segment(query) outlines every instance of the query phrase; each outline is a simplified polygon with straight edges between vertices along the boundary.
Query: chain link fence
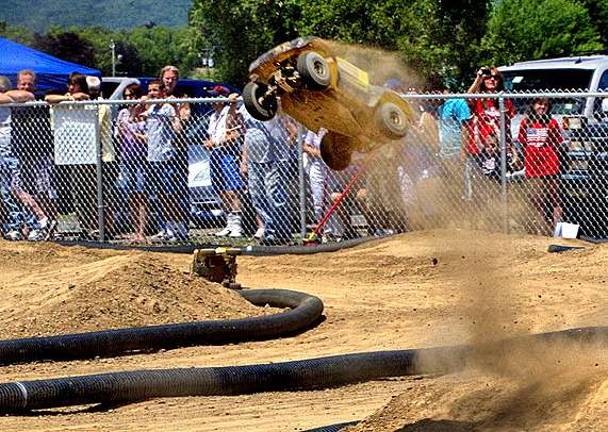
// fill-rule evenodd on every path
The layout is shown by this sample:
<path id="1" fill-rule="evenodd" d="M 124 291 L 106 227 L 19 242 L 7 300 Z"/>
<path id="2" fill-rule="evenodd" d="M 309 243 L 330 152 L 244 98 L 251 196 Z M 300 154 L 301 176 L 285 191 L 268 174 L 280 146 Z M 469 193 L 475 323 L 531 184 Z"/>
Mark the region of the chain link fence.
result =
<path id="1" fill-rule="evenodd" d="M 433 228 L 461 228 L 552 235 L 558 230 L 578 229 L 578 234 L 596 239 L 607 239 L 608 104 L 603 93 L 555 93 L 474 95 L 416 94 L 404 95 L 418 114 L 406 139 L 388 143 L 367 154 L 356 154 L 346 171 L 331 172 L 319 157 L 320 136 L 308 131 L 284 115 L 264 123 L 252 119 L 239 104 L 228 104 L 226 99 L 172 99 L 161 101 L 122 101 L 66 102 L 53 106 L 43 103 L 0 105 L 0 184 L 2 236 L 11 240 L 81 240 L 128 245 L 202 244 L 209 245 L 296 245 L 311 242 L 330 242 Z"/>

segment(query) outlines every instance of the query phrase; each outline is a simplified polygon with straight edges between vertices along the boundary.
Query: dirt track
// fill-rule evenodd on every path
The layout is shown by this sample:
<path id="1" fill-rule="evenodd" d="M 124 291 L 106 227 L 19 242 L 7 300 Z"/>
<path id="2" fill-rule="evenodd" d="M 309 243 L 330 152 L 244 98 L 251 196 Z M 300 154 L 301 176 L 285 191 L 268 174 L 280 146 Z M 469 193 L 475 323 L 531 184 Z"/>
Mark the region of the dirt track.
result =
<path id="1" fill-rule="evenodd" d="M 291 360 L 361 351 L 423 347 L 492 340 L 507 335 L 606 324 L 608 301 L 606 282 L 607 246 L 588 246 L 583 250 L 548 255 L 546 248 L 553 240 L 539 237 L 512 237 L 468 231 L 432 231 L 409 234 L 332 254 L 259 258 L 243 257 L 239 259 L 239 280 L 247 286 L 292 288 L 318 295 L 325 302 L 327 320 L 311 331 L 292 338 L 219 347 L 199 347 L 128 357 L 73 362 L 41 363 L 0 368 L 0 382 L 146 368 L 234 365 Z M 229 397 L 162 399 L 119 407 L 110 411 L 74 413 L 75 409 L 37 416 L 0 418 L 0 431 L 44 430 L 183 431 L 296 431 L 350 420 L 367 419 L 355 431 L 574 430 L 607 430 L 608 364 L 605 354 L 595 346 L 574 347 L 565 342 L 560 347 L 524 346 L 506 355 L 482 352 L 467 371 L 444 376 L 382 380 L 322 391 L 274 393 Z M 198 319 L 237 317 L 273 312 L 253 307 L 223 288 L 193 280 L 187 274 L 189 256 L 68 249 L 50 245 L 21 245 L 2 243 L 0 280 L 3 296 L 0 302 L 2 338 Z"/>

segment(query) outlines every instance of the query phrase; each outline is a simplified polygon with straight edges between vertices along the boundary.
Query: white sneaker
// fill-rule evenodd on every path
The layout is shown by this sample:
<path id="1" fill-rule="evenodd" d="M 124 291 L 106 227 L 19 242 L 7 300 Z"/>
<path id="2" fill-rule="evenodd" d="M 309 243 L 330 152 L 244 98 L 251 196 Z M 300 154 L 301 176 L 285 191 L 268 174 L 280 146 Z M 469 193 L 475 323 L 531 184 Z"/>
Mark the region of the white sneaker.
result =
<path id="1" fill-rule="evenodd" d="M 6 233 L 5 232 L 4 238 L 11 241 L 16 241 L 21 240 L 23 239 L 23 235 L 19 231 L 15 230 L 11 230 Z"/>
<path id="2" fill-rule="evenodd" d="M 45 216 L 45 217 L 41 218 L 43 219 L 38 220 L 38 223 L 39 229 L 43 229 L 47 228 L 47 227 L 49 223 L 49 218 Z"/>
<path id="3" fill-rule="evenodd" d="M 231 228 L 228 226 L 225 227 L 225 228 L 213 234 L 218 237 L 223 237 L 228 236 L 231 232 Z"/>
<path id="4" fill-rule="evenodd" d="M 236 213 L 238 214 L 233 214 L 233 216 L 231 222 L 228 226 L 230 230 L 229 237 L 235 238 L 236 237 L 242 237 L 242 230 L 241 217 L 240 213 Z"/>
<path id="5" fill-rule="evenodd" d="M 259 227 L 253 236 L 253 238 L 259 240 L 263 238 L 264 236 L 264 231 L 265 233 L 264 227 Z"/>
<path id="6" fill-rule="evenodd" d="M 46 234 L 45 230 L 41 229 L 33 229 L 29 232 L 28 237 L 28 241 L 41 241 L 45 239 L 46 235 Z"/>
<path id="7" fill-rule="evenodd" d="M 161 229 L 158 233 L 151 236 L 150 239 L 153 241 L 162 241 L 166 239 L 167 235 L 167 233 L 165 229 Z"/>
<path id="8" fill-rule="evenodd" d="M 242 237 L 242 230 L 240 226 L 239 224 L 239 226 L 235 226 L 230 230 L 229 237 L 234 238 L 238 237 Z"/>

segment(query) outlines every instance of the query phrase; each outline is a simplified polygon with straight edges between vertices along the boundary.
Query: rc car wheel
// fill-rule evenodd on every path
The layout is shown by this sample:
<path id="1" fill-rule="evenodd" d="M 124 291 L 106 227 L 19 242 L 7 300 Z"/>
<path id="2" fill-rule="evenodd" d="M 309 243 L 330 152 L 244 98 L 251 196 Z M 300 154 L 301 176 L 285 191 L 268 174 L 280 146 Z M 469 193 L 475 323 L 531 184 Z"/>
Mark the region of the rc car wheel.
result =
<path id="1" fill-rule="evenodd" d="M 335 133 L 329 132 L 323 138 L 320 145 L 321 158 L 329 168 L 335 171 L 342 171 L 350 165 L 352 153 L 351 139 L 346 136 Z"/>
<path id="2" fill-rule="evenodd" d="M 268 88 L 265 84 L 253 82 L 249 82 L 244 88 L 242 94 L 245 107 L 251 116 L 260 121 L 267 121 L 272 119 L 276 114 L 278 106 L 276 97 L 273 95 L 266 95 Z"/>
<path id="3" fill-rule="evenodd" d="M 331 80 L 331 74 L 328 62 L 325 58 L 316 52 L 310 51 L 299 54 L 297 61 L 297 70 L 305 84 L 310 88 L 318 90 L 321 90 L 329 87 Z"/>
<path id="4" fill-rule="evenodd" d="M 381 104 L 376 113 L 376 120 L 381 131 L 388 137 L 392 139 L 398 139 L 405 136 L 409 127 L 409 122 L 407 117 L 403 110 L 396 104 L 390 102 L 386 102 Z"/>

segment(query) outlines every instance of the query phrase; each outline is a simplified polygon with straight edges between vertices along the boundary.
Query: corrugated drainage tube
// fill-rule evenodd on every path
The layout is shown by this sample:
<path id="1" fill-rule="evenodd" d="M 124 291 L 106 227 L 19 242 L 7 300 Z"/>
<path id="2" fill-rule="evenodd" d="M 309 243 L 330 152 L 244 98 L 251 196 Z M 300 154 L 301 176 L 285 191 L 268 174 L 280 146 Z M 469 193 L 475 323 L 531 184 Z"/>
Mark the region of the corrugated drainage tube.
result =
<path id="1" fill-rule="evenodd" d="M 305 330 L 318 323 L 322 315 L 323 304 L 319 298 L 304 293 L 281 289 L 240 290 L 241 295 L 253 304 L 260 306 L 268 305 L 274 307 L 291 309 L 279 314 L 238 319 L 200 321 L 184 323 L 109 330 L 44 337 L 35 337 L 0 341 L 0 365 L 4 365 L 44 360 L 69 360 L 100 357 L 108 357 L 137 352 L 201 345 L 214 345 L 256 340 L 272 339 L 295 334 Z"/>

